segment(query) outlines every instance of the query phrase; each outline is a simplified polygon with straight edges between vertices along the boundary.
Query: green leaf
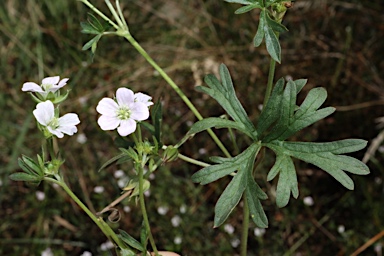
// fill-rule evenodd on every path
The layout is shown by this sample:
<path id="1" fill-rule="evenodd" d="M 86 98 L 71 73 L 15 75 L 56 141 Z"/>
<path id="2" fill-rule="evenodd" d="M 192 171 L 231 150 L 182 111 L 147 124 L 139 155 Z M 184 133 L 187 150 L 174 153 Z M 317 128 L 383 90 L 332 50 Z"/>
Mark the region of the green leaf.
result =
<path id="1" fill-rule="evenodd" d="M 336 108 L 330 107 L 319 109 L 319 108 L 324 102 L 327 96 L 327 94 L 324 88 L 315 88 L 310 91 L 300 107 L 296 107 L 296 95 L 302 88 L 306 82 L 306 80 L 287 81 L 288 82 L 282 94 L 283 80 L 280 79 L 272 92 L 270 99 L 261 114 L 257 128 L 258 133 L 262 134 L 273 124 L 275 125 L 270 129 L 269 133 L 262 138 L 262 142 L 269 142 L 275 140 L 284 140 L 291 136 L 302 129 L 328 116 L 334 112 Z"/>
<path id="2" fill-rule="evenodd" d="M 154 104 L 154 105 L 151 109 L 151 114 L 152 122 L 154 126 L 154 135 L 159 143 L 160 145 L 162 142 L 161 137 L 162 133 L 161 129 L 162 125 L 162 104 L 159 102 L 158 102 Z"/>
<path id="3" fill-rule="evenodd" d="M 15 181 L 35 182 L 40 182 L 43 178 L 39 176 L 35 175 L 28 174 L 28 173 L 17 172 L 10 175 L 9 178 Z"/>
<path id="4" fill-rule="evenodd" d="M 88 21 L 91 26 L 97 31 L 100 32 L 104 32 L 105 30 L 105 26 L 103 26 L 103 25 L 96 17 L 96 16 L 91 13 L 88 13 Z"/>
<path id="5" fill-rule="evenodd" d="M 145 249 L 140 242 L 135 239 L 126 232 L 123 230 L 119 229 L 120 234 L 119 237 L 122 240 L 127 244 L 132 247 L 144 253 Z"/>
<path id="6" fill-rule="evenodd" d="M 256 4 L 252 4 L 242 7 L 241 7 L 235 11 L 235 14 L 242 14 L 250 11 L 257 8 L 262 8 L 262 5 L 261 7 L 258 3 Z"/>
<path id="7" fill-rule="evenodd" d="M 278 144 L 282 145 L 286 149 L 293 151 L 307 153 L 312 153 L 329 152 L 335 154 L 351 153 L 352 152 L 358 151 L 366 147 L 367 141 L 360 139 L 347 139 L 331 142 L 325 142 L 321 143 L 317 142 L 316 143 L 310 142 L 282 142 Z"/>
<path id="8" fill-rule="evenodd" d="M 306 84 L 307 83 L 307 79 L 297 79 L 299 80 L 295 80 L 294 82 L 296 86 L 296 93 L 298 94 Z"/>
<path id="9" fill-rule="evenodd" d="M 288 31 L 288 30 L 285 26 L 280 23 L 279 23 L 272 19 L 270 17 L 267 12 L 265 19 L 266 18 L 267 23 L 272 30 L 276 32 L 280 33 Z"/>
<path id="10" fill-rule="evenodd" d="M 259 47 L 261 44 L 263 40 L 265 35 L 264 31 L 265 21 L 266 10 L 262 10 L 260 13 L 260 15 L 258 27 L 256 34 L 253 41 L 255 47 Z"/>
<path id="11" fill-rule="evenodd" d="M 250 5 L 255 3 L 259 1 L 256 0 L 225 0 L 225 2 L 232 3 L 237 3 L 245 5 Z"/>
<path id="12" fill-rule="evenodd" d="M 237 97 L 235 92 L 230 74 L 227 68 L 224 64 L 220 64 L 220 73 L 221 83 L 214 75 L 207 75 L 205 78 L 205 82 L 210 87 L 202 87 L 204 86 L 197 87 L 197 90 L 201 91 L 209 95 L 217 101 L 226 111 L 232 118 L 234 121 L 240 123 L 245 126 L 248 131 L 247 135 L 248 134 L 253 134 L 253 138 L 255 138 L 257 134 L 255 129 L 252 123 L 249 119 L 247 114 Z"/>
<path id="13" fill-rule="evenodd" d="M 113 157 L 107 161 L 99 168 L 98 172 L 102 171 L 104 169 L 113 163 L 126 156 L 126 154 L 124 153 L 122 153 L 118 155 Z"/>
<path id="14" fill-rule="evenodd" d="M 284 79 L 282 78 L 280 79 L 279 79 L 274 87 L 270 97 L 266 105 L 263 109 L 260 115 L 258 124 L 257 125 L 257 130 L 259 134 L 260 135 L 261 135 L 274 123 L 279 119 L 280 115 L 282 97 L 284 90 Z"/>
<path id="15" fill-rule="evenodd" d="M 31 158 L 27 156 L 23 155 L 22 158 L 23 162 L 32 170 L 33 170 L 33 172 L 39 176 L 44 176 L 44 170 Z"/>
<path id="16" fill-rule="evenodd" d="M 194 124 L 192 126 L 186 135 L 190 135 L 195 134 L 210 128 L 214 127 L 218 129 L 221 128 L 230 128 L 239 130 L 251 137 L 252 137 L 252 133 L 251 135 L 248 130 L 240 123 L 235 122 L 227 119 L 211 117 L 212 118 L 206 118 L 197 122 Z"/>
<path id="17" fill-rule="evenodd" d="M 80 25 L 82 29 L 81 32 L 87 34 L 100 34 L 100 32 L 96 29 L 92 25 L 87 22 L 81 22 Z"/>
<path id="18" fill-rule="evenodd" d="M 354 186 L 352 179 L 343 171 L 346 171 L 354 174 L 365 175 L 369 173 L 369 168 L 362 162 L 352 157 L 338 154 L 353 152 L 361 149 L 366 146 L 366 141 L 355 139 L 351 139 L 347 140 L 343 140 L 334 142 L 321 143 L 303 142 L 290 142 L 274 141 L 265 145 L 272 149 L 278 156 L 275 165 L 282 165 L 278 160 L 280 155 L 291 156 L 314 165 L 327 172 L 348 189 L 353 190 Z M 268 176 L 268 181 L 276 173 L 273 167 Z"/>
<path id="19" fill-rule="evenodd" d="M 92 47 L 92 52 L 94 53 L 96 47 L 98 42 L 100 39 L 102 35 L 101 36 L 100 34 L 96 36 L 86 43 L 82 48 L 83 51 L 87 50 Z"/>
<path id="20" fill-rule="evenodd" d="M 245 170 L 238 172 L 231 181 L 226 188 L 218 200 L 215 207 L 214 228 L 219 226 L 224 223 L 224 222 L 228 217 L 235 207 L 239 202 L 245 189 L 246 179 L 247 174 Z"/>
<path id="21" fill-rule="evenodd" d="M 276 62 L 281 63 L 281 49 L 279 41 L 277 36 L 273 29 L 269 24 L 267 26 L 266 23 L 268 22 L 266 17 L 268 16 L 266 15 L 264 15 L 264 28 L 263 26 L 265 37 L 266 47 L 268 52 L 270 55 Z"/>
<path id="22" fill-rule="evenodd" d="M 290 157 L 283 154 L 277 154 L 277 158 L 281 159 L 275 161 L 279 164 L 277 168 L 279 168 L 279 181 L 277 182 L 276 195 L 276 205 L 281 208 L 287 205 L 289 201 L 289 198 L 292 191 L 292 196 L 296 199 L 299 195 L 299 190 L 297 182 L 296 170 L 292 160 Z"/>
<path id="23" fill-rule="evenodd" d="M 211 160 L 219 164 L 209 166 L 204 168 L 197 172 L 191 177 L 193 182 L 199 183 L 203 185 L 212 182 L 232 173 L 237 170 L 240 170 L 243 164 L 250 158 L 257 155 L 257 154 L 260 149 L 260 144 L 254 143 L 245 150 L 240 154 L 235 157 L 230 158 L 212 157 L 211 156 Z"/>
<path id="24" fill-rule="evenodd" d="M 249 173 L 248 171 L 247 180 L 247 186 L 245 190 L 246 194 L 246 200 L 247 200 L 251 218 L 253 220 L 257 227 L 263 228 L 267 228 L 268 226 L 268 220 L 266 215 L 261 204 L 261 203 L 260 199 L 265 200 L 263 199 L 267 199 L 267 195 L 265 193 L 258 185 L 253 178 L 250 171 Z"/>

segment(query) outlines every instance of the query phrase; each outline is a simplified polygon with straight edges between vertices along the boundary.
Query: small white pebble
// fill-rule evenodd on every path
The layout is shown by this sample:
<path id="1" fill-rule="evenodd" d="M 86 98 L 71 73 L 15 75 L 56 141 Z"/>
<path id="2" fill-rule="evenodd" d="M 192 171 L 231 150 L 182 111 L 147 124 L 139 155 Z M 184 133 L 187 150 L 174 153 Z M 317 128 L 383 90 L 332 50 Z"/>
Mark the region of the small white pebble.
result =
<path id="1" fill-rule="evenodd" d="M 129 213 L 131 210 L 130 206 L 124 206 L 123 208 L 124 212 Z"/>
<path id="2" fill-rule="evenodd" d="M 382 251 L 383 247 L 382 244 L 378 243 L 374 246 L 374 250 L 377 254 L 378 255 L 382 255 Z"/>
<path id="3" fill-rule="evenodd" d="M 261 104 L 258 105 L 258 110 L 261 111 L 262 111 L 263 107 L 263 105 Z"/>
<path id="4" fill-rule="evenodd" d="M 339 225 L 337 229 L 337 230 L 340 234 L 345 232 L 345 228 L 344 225 Z"/>
<path id="5" fill-rule="evenodd" d="M 179 209 L 180 213 L 184 214 L 184 212 L 185 214 L 187 209 L 186 205 L 181 205 Z"/>
<path id="6" fill-rule="evenodd" d="M 382 153 L 384 152 L 384 146 L 380 146 L 378 149 L 379 152 Z"/>
<path id="7" fill-rule="evenodd" d="M 146 190 L 144 193 L 144 196 L 149 197 L 151 193 L 150 194 L 150 190 Z"/>
<path id="8" fill-rule="evenodd" d="M 171 222 L 173 227 L 178 227 L 181 223 L 182 220 L 180 216 L 178 215 L 174 215 L 176 216 L 172 217 Z"/>
<path id="9" fill-rule="evenodd" d="M 83 133 L 81 133 L 76 136 L 76 141 L 81 144 L 85 144 L 87 142 L 87 138 L 85 134 Z"/>
<path id="10" fill-rule="evenodd" d="M 374 182 L 378 185 L 380 185 L 382 182 L 382 178 L 378 177 L 375 177 Z"/>
<path id="11" fill-rule="evenodd" d="M 51 248 L 46 248 L 43 252 L 42 250 L 41 256 L 54 256 L 51 250 Z"/>
<path id="12" fill-rule="evenodd" d="M 207 152 L 208 151 L 204 148 L 200 148 L 198 151 L 200 155 L 205 155 Z"/>
<path id="13" fill-rule="evenodd" d="M 229 234 L 233 234 L 235 230 L 235 228 L 230 224 L 225 224 L 224 227 L 224 231 L 228 233 Z"/>
<path id="14" fill-rule="evenodd" d="M 122 170 L 116 170 L 114 173 L 114 177 L 117 179 L 124 177 L 125 177 L 125 172 Z"/>
<path id="15" fill-rule="evenodd" d="M 236 238 L 232 239 L 230 243 L 232 244 L 230 245 L 234 248 L 237 248 L 240 244 L 240 239 Z"/>
<path id="16" fill-rule="evenodd" d="M 182 238 L 180 236 L 176 236 L 174 239 L 174 243 L 178 245 L 182 243 Z"/>
<path id="17" fill-rule="evenodd" d="M 92 256 L 92 253 L 88 251 L 84 251 L 80 256 Z"/>
<path id="18" fill-rule="evenodd" d="M 119 179 L 118 178 L 117 185 L 120 187 L 118 188 L 123 188 L 127 185 L 128 179 L 129 178 L 124 177 Z"/>
<path id="19" fill-rule="evenodd" d="M 114 248 L 114 244 L 110 241 L 109 240 L 105 242 L 100 245 L 100 249 L 103 251 L 107 251 L 113 248 Z"/>
<path id="20" fill-rule="evenodd" d="M 149 180 L 154 180 L 155 178 L 155 174 L 153 173 L 152 172 L 149 176 Z"/>
<path id="21" fill-rule="evenodd" d="M 266 231 L 264 228 L 255 228 L 254 230 L 254 234 L 256 237 L 260 237 L 264 235 Z"/>
<path id="22" fill-rule="evenodd" d="M 314 201 L 312 197 L 310 196 L 306 196 L 308 197 L 304 197 L 303 202 L 304 204 L 308 206 L 312 206 L 314 205 Z"/>
<path id="23" fill-rule="evenodd" d="M 36 197 L 39 201 L 43 201 L 45 198 L 45 193 L 41 191 L 36 191 Z"/>
<path id="24" fill-rule="evenodd" d="M 102 186 L 98 186 L 94 187 L 94 192 L 98 194 L 100 194 L 104 192 L 104 187 Z"/>
<path id="25" fill-rule="evenodd" d="M 165 206 L 161 206 L 157 208 L 157 210 L 160 215 L 164 215 L 168 212 L 169 208 Z"/>

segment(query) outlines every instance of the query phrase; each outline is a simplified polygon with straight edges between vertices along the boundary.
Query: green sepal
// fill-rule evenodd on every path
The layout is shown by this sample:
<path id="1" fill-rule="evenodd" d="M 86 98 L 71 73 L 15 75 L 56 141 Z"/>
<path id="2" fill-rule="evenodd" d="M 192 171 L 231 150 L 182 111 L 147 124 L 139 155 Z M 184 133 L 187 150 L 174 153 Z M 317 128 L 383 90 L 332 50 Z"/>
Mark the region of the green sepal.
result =
<path id="1" fill-rule="evenodd" d="M 145 252 L 145 249 L 141 243 L 131 236 L 126 232 L 123 230 L 119 229 L 119 233 L 121 233 L 118 235 L 121 240 L 125 242 L 125 243 L 131 247 L 132 247 L 140 251 L 141 252 Z"/>

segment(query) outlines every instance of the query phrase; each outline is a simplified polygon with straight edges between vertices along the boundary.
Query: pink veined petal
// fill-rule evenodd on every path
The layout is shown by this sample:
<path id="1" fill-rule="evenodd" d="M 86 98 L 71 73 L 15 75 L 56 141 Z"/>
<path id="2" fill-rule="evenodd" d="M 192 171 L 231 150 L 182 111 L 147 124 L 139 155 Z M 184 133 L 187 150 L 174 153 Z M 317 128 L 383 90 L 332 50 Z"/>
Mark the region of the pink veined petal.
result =
<path id="1" fill-rule="evenodd" d="M 99 125 L 102 130 L 112 130 L 116 129 L 119 125 L 120 124 L 120 120 L 119 120 L 115 117 L 105 116 L 107 115 L 103 115 L 99 117 L 98 122 Z"/>
<path id="2" fill-rule="evenodd" d="M 64 135 L 60 130 L 56 129 L 52 129 L 52 128 L 48 126 L 47 128 L 49 131 L 51 133 L 55 135 L 59 138 L 63 138 L 64 136 Z"/>
<path id="3" fill-rule="evenodd" d="M 58 123 L 59 121 L 59 126 L 74 126 L 80 123 L 80 121 L 77 114 L 72 113 L 68 113 L 59 118 Z"/>
<path id="4" fill-rule="evenodd" d="M 144 94 L 140 92 L 139 93 L 135 93 L 134 98 L 135 96 L 135 101 L 137 102 L 141 102 L 145 104 L 147 105 L 145 106 L 150 106 L 154 104 L 155 103 L 151 102 L 152 99 L 153 98 L 148 95 Z"/>
<path id="5" fill-rule="evenodd" d="M 140 121 L 141 121 L 145 120 L 149 118 L 149 110 L 147 106 L 144 103 L 140 102 L 135 102 L 135 103 L 131 105 L 131 110 L 132 112 L 130 117 L 135 120 Z"/>
<path id="6" fill-rule="evenodd" d="M 103 115 L 104 115 L 111 117 L 115 117 L 116 116 L 116 112 L 118 108 L 118 104 L 113 100 L 109 98 L 103 98 L 98 104 L 96 108 L 97 112 L 98 112 Z"/>
<path id="7" fill-rule="evenodd" d="M 120 126 L 117 129 L 118 132 L 120 136 L 126 136 L 134 132 L 136 129 L 137 124 L 136 123 L 133 119 L 128 119 L 120 122 Z"/>
<path id="8" fill-rule="evenodd" d="M 134 94 L 132 90 L 125 88 L 119 88 L 116 92 L 116 99 L 119 105 L 129 105 L 130 103 L 134 102 Z"/>
<path id="9" fill-rule="evenodd" d="M 27 82 L 23 84 L 22 91 L 41 92 L 44 92 L 41 87 L 37 84 L 33 82 Z"/>
<path id="10" fill-rule="evenodd" d="M 59 76 L 55 76 L 53 77 L 47 77 L 42 80 L 42 84 L 46 84 L 55 85 L 59 82 L 60 78 Z"/>
<path id="11" fill-rule="evenodd" d="M 45 126 L 54 118 L 54 106 L 52 102 L 50 101 L 47 101 L 37 104 L 36 108 L 33 112 L 34 115 L 37 121 L 41 124 Z"/>

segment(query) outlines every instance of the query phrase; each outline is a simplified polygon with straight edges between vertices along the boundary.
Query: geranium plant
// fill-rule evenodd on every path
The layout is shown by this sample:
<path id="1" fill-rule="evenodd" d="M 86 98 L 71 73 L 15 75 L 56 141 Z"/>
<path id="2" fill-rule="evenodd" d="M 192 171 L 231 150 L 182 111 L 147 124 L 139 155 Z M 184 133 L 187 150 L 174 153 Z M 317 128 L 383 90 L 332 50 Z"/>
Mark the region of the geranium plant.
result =
<path id="1" fill-rule="evenodd" d="M 104 221 L 101 213 L 108 211 L 108 207 L 97 214 L 90 211 L 68 187 L 60 171 L 60 167 L 64 162 L 52 141 L 75 133 L 80 122 L 76 114 L 66 114 L 60 118 L 58 104 L 67 98 L 68 92 L 62 96 L 60 89 L 68 82 L 67 78 L 60 80 L 58 76 L 43 79 L 41 85 L 29 81 L 23 85 L 22 90 L 31 92 L 33 99 L 38 103 L 33 113 L 44 136 L 45 142 L 42 152 L 36 160 L 24 155 L 18 160 L 22 171 L 11 175 L 12 179 L 38 183 L 44 181 L 55 183 L 62 187 L 90 217 L 100 229 L 113 243 L 118 255 L 149 255 L 149 251 L 153 251 L 153 255 L 166 255 L 170 252 L 159 252 L 151 232 L 150 219 L 146 210 L 144 193 L 150 186 L 149 175 L 158 169 L 161 165 L 178 158 L 187 162 L 204 167 L 191 176 L 191 181 L 204 185 L 215 181 L 226 176 L 232 176 L 231 180 L 215 205 L 214 228 L 223 225 L 235 207 L 243 200 L 243 229 L 240 255 L 247 256 L 247 239 L 250 218 L 260 228 L 268 228 L 268 219 L 262 205 L 262 200 L 268 199 L 267 192 L 254 180 L 256 167 L 262 161 L 266 147 L 274 152 L 276 159 L 266 178 L 270 181 L 278 177 L 276 192 L 276 203 L 278 207 L 285 207 L 288 203 L 291 195 L 295 198 L 299 196 L 299 191 L 294 158 L 314 165 L 327 172 L 348 189 L 354 189 L 354 182 L 345 172 L 364 176 L 369 173 L 368 167 L 361 161 L 345 154 L 363 149 L 368 142 L 360 139 L 348 139 L 331 142 L 311 142 L 289 141 L 291 137 L 301 130 L 330 115 L 336 110 L 332 107 L 321 108 L 327 97 L 326 89 L 320 87 L 311 89 L 301 103 L 297 103 L 297 96 L 307 83 L 307 79 L 287 80 L 281 78 L 275 81 L 274 74 L 277 63 L 281 63 L 281 47 L 279 41 L 279 34 L 288 31 L 282 22 L 287 10 L 292 6 L 292 1 L 270 0 L 227 0 L 227 2 L 245 5 L 237 10 L 235 14 L 240 14 L 260 8 L 258 29 L 253 40 L 254 47 L 259 47 L 264 41 L 270 57 L 270 67 L 262 111 L 256 120 L 251 120 L 237 96 L 230 72 L 224 64 L 220 65 L 219 78 L 209 74 L 205 78 L 205 85 L 197 87 L 198 91 L 207 94 L 219 103 L 230 118 L 214 117 L 203 118 L 188 98 L 176 84 L 139 44 L 130 33 L 128 24 L 124 17 L 118 0 L 114 7 L 109 0 L 105 1 L 114 19 L 110 18 L 87 0 L 80 0 L 97 15 L 90 14 L 87 22 L 81 23 L 82 32 L 95 36 L 83 46 L 83 50 L 90 50 L 93 56 L 100 40 L 104 35 L 114 34 L 125 38 L 159 73 L 184 101 L 199 121 L 192 125 L 187 134 L 175 145 L 163 145 L 161 134 L 162 111 L 160 103 L 154 104 L 151 96 L 125 88 L 118 88 L 114 98 L 102 98 L 95 108 L 100 115 L 97 122 L 102 130 L 108 131 L 116 129 L 119 136 L 129 140 L 126 147 L 120 148 L 121 153 L 104 164 L 101 169 L 117 161 L 122 162 L 129 161 L 133 163 L 135 174 L 126 185 L 118 201 L 128 198 L 134 198 L 140 205 L 144 225 L 140 239 L 133 238 L 128 231 L 114 230 Z M 207 130 L 214 141 L 223 152 L 224 156 L 211 156 L 211 163 L 204 163 L 181 154 L 183 144 L 197 133 Z M 249 138 L 250 144 L 236 156 L 232 156 L 215 134 L 212 129 L 224 129 L 235 130 Z M 143 139 L 141 128 L 148 130 L 152 137 Z M 151 115 L 151 123 L 146 121 Z M 96 16 L 102 17 L 102 23 Z"/>

